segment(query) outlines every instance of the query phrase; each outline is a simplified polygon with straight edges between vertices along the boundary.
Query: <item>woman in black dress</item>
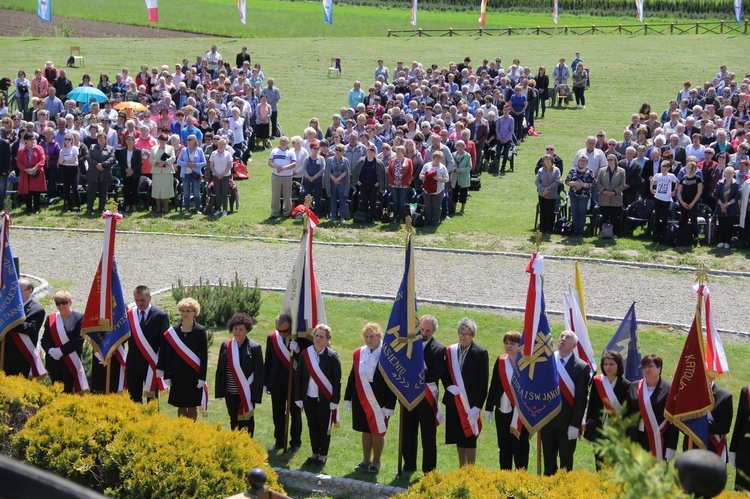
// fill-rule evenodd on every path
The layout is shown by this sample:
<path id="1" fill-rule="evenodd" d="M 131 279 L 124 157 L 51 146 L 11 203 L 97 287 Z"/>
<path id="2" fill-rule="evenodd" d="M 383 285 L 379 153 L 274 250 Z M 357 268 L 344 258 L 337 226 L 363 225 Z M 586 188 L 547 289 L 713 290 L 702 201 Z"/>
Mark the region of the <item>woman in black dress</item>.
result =
<path id="1" fill-rule="evenodd" d="M 200 305 L 194 298 L 185 298 L 178 303 L 181 322 L 168 330 L 164 335 L 166 339 L 163 348 L 164 355 L 159 356 L 158 369 L 163 371 L 165 384 L 171 386 L 168 400 L 169 404 L 178 408 L 178 415 L 197 420 L 197 407 L 202 405 L 207 369 L 207 335 L 205 327 L 195 322 L 195 317 L 200 314 Z"/>
<path id="2" fill-rule="evenodd" d="M 58 312 L 47 316 L 44 323 L 44 331 L 41 342 L 42 347 L 46 353 L 46 368 L 50 377 L 53 382 L 63 382 L 65 394 L 89 390 L 84 370 L 82 377 L 74 376 L 73 369 L 77 364 L 82 370 L 82 353 L 84 340 L 81 336 L 81 328 L 83 313 L 72 311 L 72 297 L 69 292 L 63 290 L 55 293 L 54 300 Z M 60 342 L 57 333 L 52 329 L 53 323 L 57 327 L 58 321 L 63 325 L 67 341 Z"/>
<path id="3" fill-rule="evenodd" d="M 603 374 L 599 374 L 593 377 L 588 404 L 586 427 L 584 438 L 594 443 L 601 435 L 601 428 L 608 424 L 609 419 L 615 417 L 625 402 L 627 398 L 631 382 L 624 378 L 624 363 L 622 357 L 617 351 L 607 350 L 602 354 L 601 363 Z M 597 470 L 599 469 L 604 458 L 595 452 L 595 458 Z"/>
<path id="4" fill-rule="evenodd" d="M 376 474 L 379 470 L 388 420 L 394 413 L 396 397 L 389 388 L 378 367 L 382 346 L 382 329 L 378 323 L 368 323 L 361 332 L 366 344 L 353 353 L 354 360 L 345 392 L 345 408 L 352 411 L 353 429 L 362 433 L 363 459 L 354 469 Z"/>
<path id="5" fill-rule="evenodd" d="M 263 357 L 260 345 L 247 337 L 249 332 L 253 329 L 253 322 L 251 317 L 243 313 L 236 313 L 229 320 L 227 326 L 233 338 L 222 343 L 220 350 L 216 373 L 215 393 L 216 399 L 224 397 L 230 420 L 231 429 L 245 429 L 253 436 L 255 427 L 254 420 L 254 407 L 261 402 L 264 383 Z M 250 407 L 244 407 L 240 390 L 244 389 L 238 385 L 234 375 L 244 376 L 246 380 L 253 376 L 252 383 L 249 383 Z M 234 373 L 228 358 L 228 352 L 230 348 L 238 355 L 239 363 L 242 373 Z"/>

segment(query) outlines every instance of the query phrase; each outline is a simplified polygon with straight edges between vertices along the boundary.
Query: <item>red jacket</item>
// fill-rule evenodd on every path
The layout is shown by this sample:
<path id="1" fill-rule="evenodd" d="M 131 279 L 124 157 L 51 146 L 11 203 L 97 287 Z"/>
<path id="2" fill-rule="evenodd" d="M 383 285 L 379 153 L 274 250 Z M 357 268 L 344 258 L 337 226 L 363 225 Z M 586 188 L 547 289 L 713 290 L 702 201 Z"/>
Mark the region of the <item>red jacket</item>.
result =
<path id="1" fill-rule="evenodd" d="M 17 164 L 19 171 L 19 181 L 18 194 L 27 194 L 30 192 L 47 192 L 46 181 L 44 168 L 45 162 L 45 156 L 43 148 L 39 145 L 34 146 L 32 154 L 31 162 L 29 162 L 28 153 L 28 149 L 25 145 L 19 148 L 17 159 Z M 25 170 L 33 167 L 38 168 L 39 174 L 35 177 L 30 176 Z"/>
<path id="2" fill-rule="evenodd" d="M 401 186 L 409 187 L 411 183 L 413 175 L 413 166 L 412 161 L 408 158 L 404 157 L 403 162 L 402 171 Z M 398 159 L 397 157 L 392 159 L 387 169 L 388 182 L 390 186 L 394 185 L 395 180 L 394 171 L 395 173 L 394 166 Z"/>

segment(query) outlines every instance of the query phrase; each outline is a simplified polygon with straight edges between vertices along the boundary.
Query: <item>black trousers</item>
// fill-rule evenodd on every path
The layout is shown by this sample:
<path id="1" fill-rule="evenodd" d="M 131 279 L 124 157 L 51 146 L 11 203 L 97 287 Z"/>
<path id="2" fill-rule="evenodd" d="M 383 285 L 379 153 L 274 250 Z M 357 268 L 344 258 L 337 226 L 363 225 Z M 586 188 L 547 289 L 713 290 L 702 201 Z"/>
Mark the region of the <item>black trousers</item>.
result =
<path id="1" fill-rule="evenodd" d="M 655 203 L 655 217 L 656 221 L 655 234 L 658 237 L 662 236 L 666 229 L 668 222 L 671 203 L 670 201 L 665 201 L 654 199 Z"/>
<path id="2" fill-rule="evenodd" d="M 578 87 L 574 86 L 573 89 L 577 105 L 586 105 L 584 93 L 585 91 L 585 87 Z"/>
<path id="3" fill-rule="evenodd" d="M 539 196 L 540 223 L 539 230 L 543 233 L 553 233 L 555 218 L 554 210 L 558 199 L 549 199 Z"/>
<path id="4" fill-rule="evenodd" d="M 254 434 L 255 425 L 254 416 L 251 416 L 248 420 L 238 421 L 238 411 L 241 401 L 239 394 L 233 394 L 225 393 L 224 398 L 230 420 L 230 425 L 232 430 L 238 429 L 241 430 L 246 430 L 252 437 Z"/>
<path id="5" fill-rule="evenodd" d="M 271 393 L 275 445 L 281 449 L 284 445 L 284 440 L 286 413 L 286 405 L 287 401 L 285 393 Z M 301 447 L 301 434 L 302 428 L 301 415 L 301 411 L 293 402 L 290 407 L 290 447 Z"/>
<path id="6" fill-rule="evenodd" d="M 30 192 L 25 195 L 26 201 L 26 210 L 32 212 L 36 212 L 40 210 L 41 198 L 41 192 Z"/>
<path id="7" fill-rule="evenodd" d="M 600 209 L 602 216 L 603 221 L 613 224 L 613 231 L 615 235 L 619 235 L 620 232 L 621 222 L 622 207 L 604 206 L 600 205 Z"/>
<path id="8" fill-rule="evenodd" d="M 690 222 L 692 235 L 694 240 L 698 238 L 699 230 L 697 218 L 698 212 L 698 206 L 696 203 L 693 208 L 689 210 L 682 207 L 680 214 L 679 226 L 681 231 L 687 229 L 688 220 Z"/>
<path id="9" fill-rule="evenodd" d="M 47 185 L 47 197 L 48 201 L 53 198 L 57 196 L 57 180 L 58 176 L 59 168 L 45 168 L 45 174 Z"/>
<path id="10" fill-rule="evenodd" d="M 426 400 L 422 400 L 413 410 L 400 412 L 403 419 L 403 446 L 404 470 L 416 470 L 417 447 L 418 435 L 421 430 L 422 456 L 422 472 L 427 473 L 436 469 L 437 454 L 435 416 L 432 408 Z"/>
<path id="11" fill-rule="evenodd" d="M 67 209 L 80 208 L 80 196 L 78 191 L 79 177 L 79 172 L 78 165 L 68 166 L 60 166 L 59 175 L 63 184 L 63 196 Z"/>
<path id="12" fill-rule="evenodd" d="M 359 209 L 368 213 L 375 219 L 377 216 L 376 205 L 378 190 L 378 188 L 374 186 L 369 186 L 364 184 L 360 186 L 359 199 Z"/>
<path id="13" fill-rule="evenodd" d="M 138 192 L 138 188 L 140 179 L 134 175 L 129 177 L 125 176 L 123 178 L 123 188 L 124 202 L 125 206 L 137 206 L 139 202 Z"/>
<path id="14" fill-rule="evenodd" d="M 314 398 L 306 397 L 304 401 L 304 408 L 307 419 L 311 445 L 312 453 L 322 456 L 327 456 L 329 449 L 331 437 L 328 433 L 328 423 L 330 415 L 330 404 L 324 397 Z"/>
<path id="15" fill-rule="evenodd" d="M 569 440 L 567 434 L 567 427 L 563 429 L 551 429 L 548 425 L 542 428 L 541 433 L 543 452 L 544 476 L 553 476 L 558 470 L 558 456 L 559 458 L 559 467 L 571 472 L 573 469 L 573 457 L 576 449 L 577 439 Z"/>
<path id="16" fill-rule="evenodd" d="M 139 403 L 143 402 L 144 385 L 146 380 L 147 373 L 137 371 L 134 369 L 126 369 L 126 377 L 129 395 L 134 402 Z M 159 393 L 157 389 L 154 398 L 158 398 Z"/>
<path id="17" fill-rule="evenodd" d="M 499 459 L 500 469 L 505 470 L 511 470 L 514 462 L 516 469 L 528 469 L 529 453 L 529 434 L 525 427 L 523 429 L 519 438 L 512 434 L 510 429 L 513 416 L 513 412 L 507 413 L 503 413 L 497 408 L 494 413 L 499 451 Z"/>

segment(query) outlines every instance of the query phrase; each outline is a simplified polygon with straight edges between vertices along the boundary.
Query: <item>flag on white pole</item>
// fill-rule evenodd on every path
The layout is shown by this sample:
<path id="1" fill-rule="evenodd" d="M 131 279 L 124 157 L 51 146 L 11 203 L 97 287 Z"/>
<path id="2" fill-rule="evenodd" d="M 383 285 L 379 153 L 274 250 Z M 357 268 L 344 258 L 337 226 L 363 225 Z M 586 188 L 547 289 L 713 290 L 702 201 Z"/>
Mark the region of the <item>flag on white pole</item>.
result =
<path id="1" fill-rule="evenodd" d="M 706 363 L 708 372 L 720 375 L 729 372 L 728 361 L 724 350 L 722 341 L 715 325 L 709 288 L 705 285 L 696 286 L 697 293 L 702 297 L 705 313 L 704 311 L 706 334 Z"/>
<path id="2" fill-rule="evenodd" d="M 411 18 L 410 23 L 414 26 L 418 25 L 417 24 L 417 18 L 418 0 L 412 0 L 411 13 Z"/>
<path id="3" fill-rule="evenodd" d="M 43 21 L 47 22 L 51 22 L 51 0 L 38 0 L 38 7 L 37 14 L 39 18 Z"/>
<path id="4" fill-rule="evenodd" d="M 480 15 L 480 19 L 479 17 L 478 21 L 481 26 L 485 26 L 486 16 L 486 12 L 487 0 L 481 0 Z"/>
<path id="5" fill-rule="evenodd" d="M 324 24 L 333 24 L 333 0 L 322 0 L 324 13 Z"/>
<path id="6" fill-rule="evenodd" d="M 154 23 L 158 22 L 158 0 L 145 0 L 146 5 L 148 10 L 149 21 Z"/>
<path id="7" fill-rule="evenodd" d="M 637 10 L 636 17 L 638 21 L 643 22 L 644 22 L 644 0 L 635 0 L 635 2 Z"/>
<path id="8" fill-rule="evenodd" d="M 239 19 L 242 24 L 246 24 L 247 23 L 246 16 L 246 0 L 237 0 L 237 4 L 239 15 Z"/>
<path id="9" fill-rule="evenodd" d="M 742 22 L 742 12 L 743 4 L 742 0 L 734 0 L 734 11 L 737 24 Z"/>
<path id="10" fill-rule="evenodd" d="M 552 15 L 554 23 L 557 25 L 558 23 L 558 0 L 554 0 L 553 11 Z"/>
<path id="11" fill-rule="evenodd" d="M 568 292 L 563 292 L 564 304 L 565 309 L 564 311 L 565 325 L 566 329 L 574 332 L 578 338 L 577 349 L 576 351 L 579 358 L 588 364 L 591 368 L 592 373 L 597 372 L 597 366 L 592 345 L 588 334 L 586 322 L 582 314 L 578 298 L 569 283 Z"/>

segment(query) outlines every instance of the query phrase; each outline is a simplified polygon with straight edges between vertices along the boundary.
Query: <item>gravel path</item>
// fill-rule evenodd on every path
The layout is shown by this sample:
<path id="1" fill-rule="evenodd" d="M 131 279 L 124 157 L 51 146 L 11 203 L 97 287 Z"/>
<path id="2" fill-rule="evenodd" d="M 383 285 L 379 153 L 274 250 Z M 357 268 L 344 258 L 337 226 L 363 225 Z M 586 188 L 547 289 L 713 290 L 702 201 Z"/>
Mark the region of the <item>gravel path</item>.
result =
<path id="1" fill-rule="evenodd" d="M 298 249 L 298 243 L 196 238 L 198 237 L 123 233 L 117 235 L 116 256 L 125 293 L 139 284 L 146 284 L 153 289 L 168 287 L 181 278 L 187 282 L 197 281 L 198 277 L 208 278 L 211 282 L 232 279 L 237 271 L 243 281 L 252 283 L 257 276 L 262 287 L 284 288 Z M 638 319 L 676 324 L 688 324 L 691 320 L 697 298 L 691 287 L 695 280 L 694 272 L 646 269 L 599 262 L 581 262 L 587 314 L 622 317 L 634 299 Z M 525 305 L 528 277 L 524 270 L 529 257 L 505 255 L 456 253 L 416 250 L 416 283 L 418 298 L 521 308 Z M 10 233 L 14 254 L 20 258 L 22 273 L 72 283 L 70 289 L 78 304 L 85 303 L 102 247 L 103 234 L 27 229 L 15 227 Z M 315 270 L 322 290 L 358 294 L 393 296 L 400 282 L 403 270 L 403 249 L 390 247 L 318 245 L 315 252 Z M 710 283 L 717 326 L 723 330 L 750 331 L 745 311 L 736 305 L 737 297 L 750 295 L 750 279 L 746 275 L 712 277 Z M 575 276 L 572 261 L 546 259 L 544 272 L 547 309 L 553 311 L 562 309 L 562 292 Z"/>

